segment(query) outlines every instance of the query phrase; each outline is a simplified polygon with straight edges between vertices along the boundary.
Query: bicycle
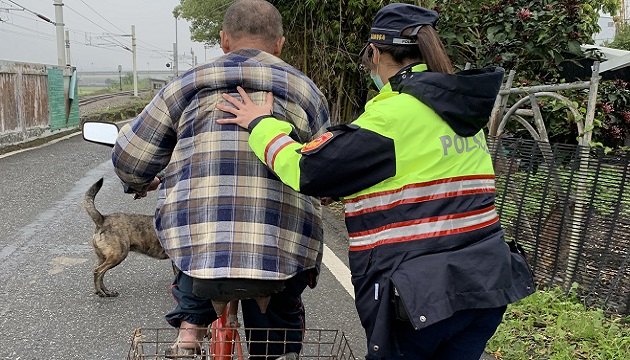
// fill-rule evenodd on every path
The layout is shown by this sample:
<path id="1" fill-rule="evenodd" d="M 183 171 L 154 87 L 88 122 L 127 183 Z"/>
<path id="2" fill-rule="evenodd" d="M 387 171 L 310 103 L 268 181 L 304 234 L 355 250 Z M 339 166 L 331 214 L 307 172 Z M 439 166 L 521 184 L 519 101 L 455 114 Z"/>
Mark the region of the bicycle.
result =
<path id="1" fill-rule="evenodd" d="M 296 332 L 294 329 L 241 328 L 236 319 L 238 299 L 230 302 L 220 317 L 212 323 L 208 330 L 207 336 L 200 345 L 200 354 L 178 357 L 180 359 L 213 360 L 244 360 L 249 358 L 248 349 L 255 344 L 270 345 L 275 343 L 285 347 L 298 342 L 284 340 L 278 341 L 264 341 L 240 340 L 248 338 L 244 334 L 249 331 L 285 331 L 285 336 L 288 331 Z M 302 351 L 293 357 L 285 355 L 280 358 L 269 355 L 262 355 L 263 358 L 289 360 L 321 359 L 340 360 L 356 360 L 351 349 L 347 338 L 342 331 L 330 329 L 311 329 L 307 328 L 302 330 Z M 172 328 L 136 328 L 130 340 L 131 344 L 126 360 L 165 359 L 164 350 L 171 345 L 174 333 L 178 330 Z"/>

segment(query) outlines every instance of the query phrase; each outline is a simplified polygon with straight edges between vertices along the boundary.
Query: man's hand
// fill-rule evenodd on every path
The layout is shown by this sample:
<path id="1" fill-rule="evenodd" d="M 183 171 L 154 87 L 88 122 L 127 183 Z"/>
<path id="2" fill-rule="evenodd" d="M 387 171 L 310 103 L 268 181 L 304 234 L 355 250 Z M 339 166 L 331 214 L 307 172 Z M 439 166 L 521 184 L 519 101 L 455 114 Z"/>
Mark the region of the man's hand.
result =
<path id="1" fill-rule="evenodd" d="M 244 128 L 248 129 L 249 124 L 258 117 L 272 114 L 273 102 L 273 95 L 270 91 L 266 96 L 266 101 L 264 105 L 260 106 L 253 103 L 243 88 L 239 86 L 237 89 L 243 100 L 243 102 L 227 94 L 222 94 L 222 97 L 234 106 L 234 107 L 217 103 L 216 108 L 222 111 L 230 113 L 236 116 L 235 118 L 223 119 L 218 119 L 216 123 L 223 124 L 235 124 Z"/>
<path id="2" fill-rule="evenodd" d="M 147 196 L 147 192 L 146 191 L 142 193 L 135 193 L 134 196 L 134 200 L 135 200 L 143 198 Z"/>
<path id="3" fill-rule="evenodd" d="M 160 178 L 159 178 L 156 176 L 153 180 L 152 182 L 147 189 L 147 191 L 151 191 L 156 190 L 159 186 L 161 182 Z"/>
<path id="4" fill-rule="evenodd" d="M 321 205 L 326 206 L 327 206 L 331 204 L 336 201 L 331 197 L 324 197 L 320 198 Z"/>
<path id="5" fill-rule="evenodd" d="M 136 193 L 134 194 L 134 198 L 135 200 L 143 198 L 147 196 L 147 192 L 150 191 L 156 190 L 159 186 L 161 182 L 161 180 L 157 177 L 155 177 L 147 189 L 142 193 Z"/>

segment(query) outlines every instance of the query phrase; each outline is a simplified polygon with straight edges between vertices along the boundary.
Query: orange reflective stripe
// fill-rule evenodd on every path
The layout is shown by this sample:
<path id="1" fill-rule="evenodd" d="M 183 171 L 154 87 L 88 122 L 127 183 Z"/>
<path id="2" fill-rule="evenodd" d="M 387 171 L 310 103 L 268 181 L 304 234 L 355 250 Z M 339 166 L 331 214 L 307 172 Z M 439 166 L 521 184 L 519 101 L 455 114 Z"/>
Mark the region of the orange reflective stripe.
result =
<path id="1" fill-rule="evenodd" d="M 400 205 L 416 203 L 452 197 L 487 193 L 491 193 L 495 192 L 494 175 L 484 175 L 482 176 L 472 176 L 444 179 L 428 182 L 408 185 L 396 190 L 385 191 L 362 196 L 352 199 L 347 199 L 344 204 L 346 217 L 357 216 L 376 211 L 388 210 Z"/>
<path id="2" fill-rule="evenodd" d="M 439 216 L 396 223 L 367 231 L 353 233 L 349 234 L 350 244 L 350 251 L 366 250 L 381 245 L 417 240 L 462 233 L 476 230 L 498 223 L 499 219 L 494 206 L 475 211 L 464 213 Z"/>
<path id="3" fill-rule="evenodd" d="M 285 134 L 281 134 L 277 136 L 266 146 L 264 154 L 265 163 L 274 171 L 274 162 L 278 153 L 285 147 L 295 142 L 291 137 Z"/>

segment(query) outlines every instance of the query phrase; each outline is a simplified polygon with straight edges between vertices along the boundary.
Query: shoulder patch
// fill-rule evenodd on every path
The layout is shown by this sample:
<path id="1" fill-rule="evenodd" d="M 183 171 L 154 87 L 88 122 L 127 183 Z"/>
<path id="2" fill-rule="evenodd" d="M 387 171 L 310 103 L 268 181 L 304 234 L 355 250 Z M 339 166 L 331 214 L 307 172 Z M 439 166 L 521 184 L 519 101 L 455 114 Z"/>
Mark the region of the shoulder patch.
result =
<path id="1" fill-rule="evenodd" d="M 316 139 L 306 144 L 300 151 L 301 153 L 305 153 L 316 149 L 323 145 L 331 139 L 333 138 L 333 133 L 331 132 L 327 132 L 322 135 Z"/>

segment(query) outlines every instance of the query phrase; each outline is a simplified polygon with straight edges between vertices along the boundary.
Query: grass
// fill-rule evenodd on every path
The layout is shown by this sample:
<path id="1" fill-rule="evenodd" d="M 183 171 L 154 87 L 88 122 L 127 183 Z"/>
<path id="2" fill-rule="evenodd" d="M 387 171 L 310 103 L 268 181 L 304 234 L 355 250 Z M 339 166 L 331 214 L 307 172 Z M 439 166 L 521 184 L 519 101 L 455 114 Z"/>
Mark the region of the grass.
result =
<path id="1" fill-rule="evenodd" d="M 79 97 L 105 94 L 116 93 L 120 91 L 119 84 L 117 83 L 108 87 L 100 86 L 78 86 L 78 93 Z M 149 85 L 148 81 L 142 80 L 138 82 L 138 90 L 140 91 L 149 89 Z M 128 84 L 124 83 L 126 84 L 122 84 L 122 91 L 129 91 L 134 90 L 133 84 Z"/>
<path id="2" fill-rule="evenodd" d="M 78 89 L 78 93 L 79 97 L 104 94 L 115 93 L 114 89 L 110 87 L 95 87 L 83 86 L 79 86 Z"/>
<path id="3" fill-rule="evenodd" d="M 503 321 L 487 345 L 486 352 L 502 360 L 630 360 L 630 316 L 626 317 L 606 314 L 604 310 L 586 307 L 577 295 L 577 285 L 567 295 L 561 288 L 541 289 L 530 296 L 516 303 L 509 305 Z M 327 206 L 343 219 L 343 206 L 339 201 Z"/>
<path id="4" fill-rule="evenodd" d="M 131 99 L 122 106 L 107 108 L 95 113 L 86 115 L 81 118 L 81 122 L 90 121 L 102 121 L 113 122 L 132 118 L 137 116 L 144 108 L 150 100 L 150 95 L 144 94 L 135 99 Z"/>
<path id="5" fill-rule="evenodd" d="M 541 359 L 558 360 L 588 359 L 599 360 L 630 359 L 630 317 L 625 318 L 614 315 L 606 315 L 602 309 L 588 309 L 575 294 L 576 287 L 567 295 L 559 288 L 538 291 L 532 295 L 508 307 L 502 323 L 493 337 L 487 344 L 486 351 L 503 360 Z"/>

